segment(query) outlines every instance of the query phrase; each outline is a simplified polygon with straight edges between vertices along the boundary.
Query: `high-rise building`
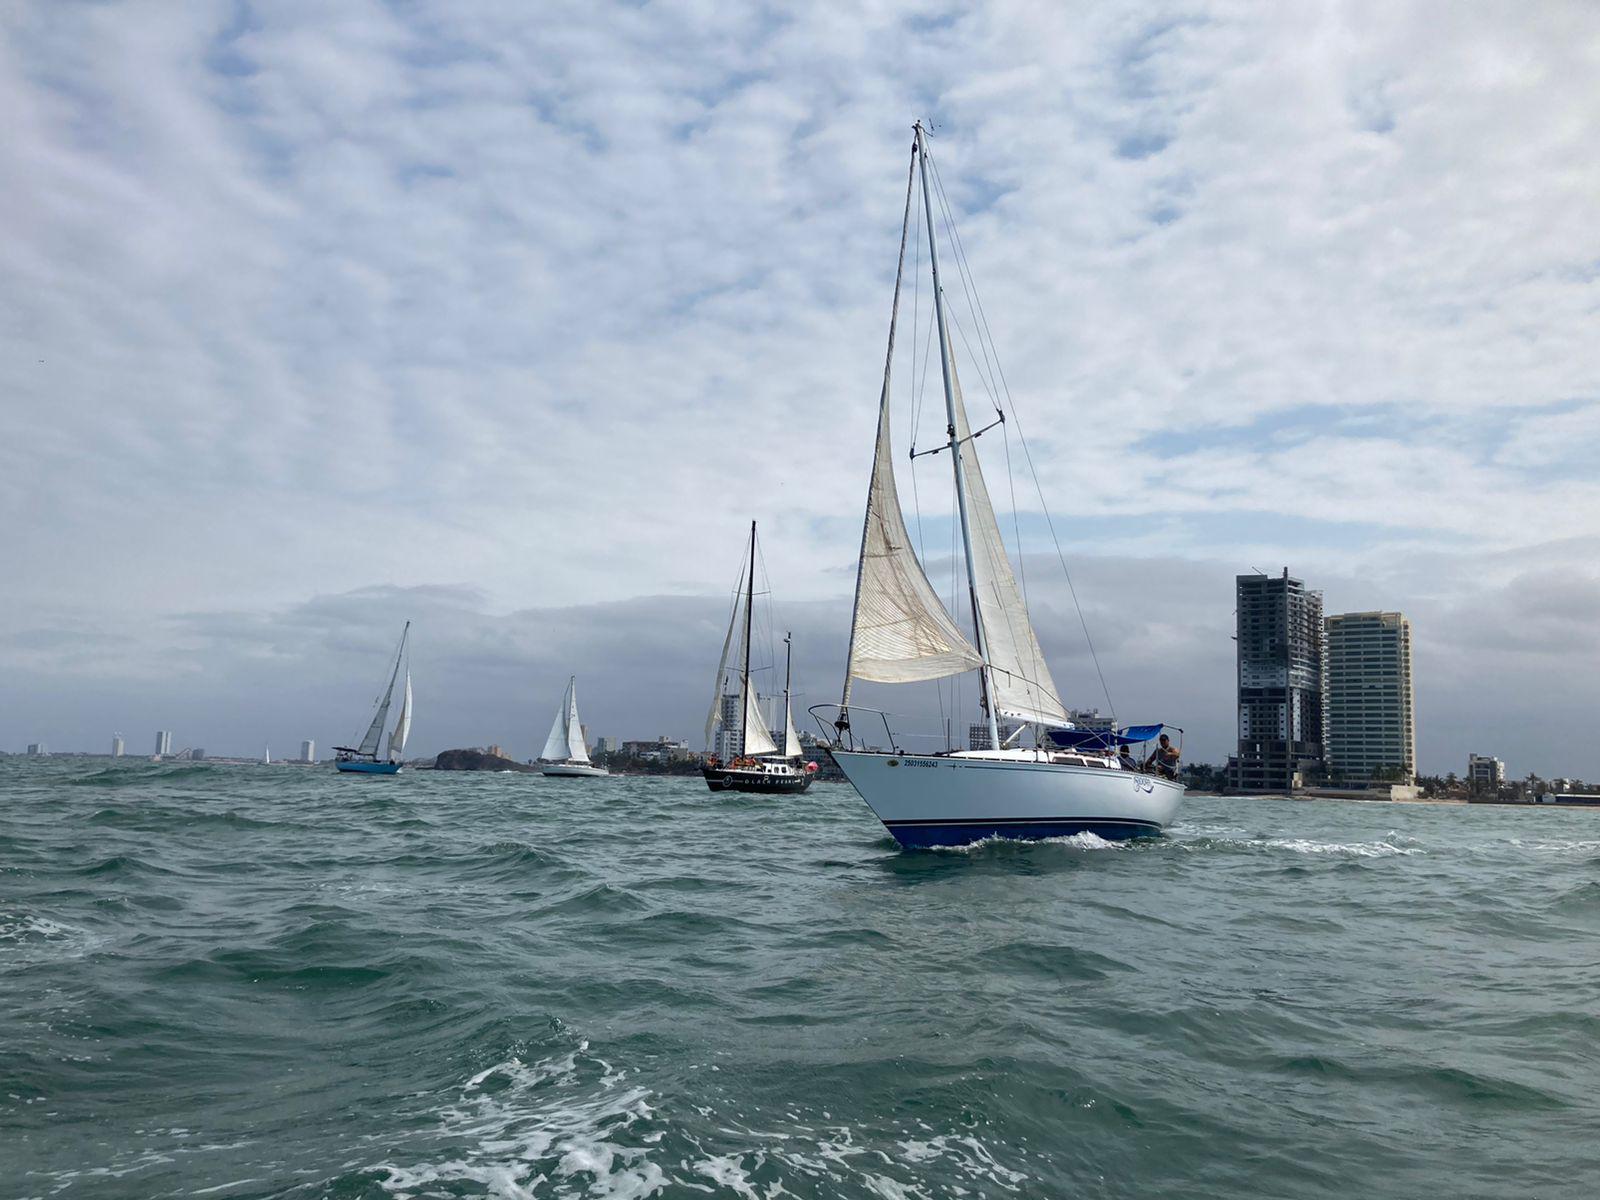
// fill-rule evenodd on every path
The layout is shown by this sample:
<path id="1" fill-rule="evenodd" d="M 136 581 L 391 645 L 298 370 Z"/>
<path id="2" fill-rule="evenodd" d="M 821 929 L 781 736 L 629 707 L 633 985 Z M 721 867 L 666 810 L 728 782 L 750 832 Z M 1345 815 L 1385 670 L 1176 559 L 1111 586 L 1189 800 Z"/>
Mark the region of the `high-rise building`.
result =
<path id="1" fill-rule="evenodd" d="M 1078 730 L 1111 732 L 1115 724 L 1113 717 L 1101 714 L 1098 708 L 1072 710 L 1068 711 L 1068 718 Z"/>
<path id="2" fill-rule="evenodd" d="M 1405 784 L 1414 782 L 1416 766 L 1411 624 L 1403 614 L 1392 612 L 1366 612 L 1333 615 L 1326 619 L 1326 761 L 1329 771 L 1348 781 L 1382 780 Z"/>
<path id="3" fill-rule="evenodd" d="M 715 735 L 714 744 L 711 748 L 716 755 L 725 762 L 737 757 L 741 749 L 743 720 L 741 694 L 723 694 L 720 700 L 720 722 Z"/>
<path id="4" fill-rule="evenodd" d="M 111 746 L 111 753 L 112 757 L 117 758 L 123 757 L 125 752 L 125 745 L 123 737 L 119 732 L 113 735 Z"/>
<path id="5" fill-rule="evenodd" d="M 1497 790 L 1505 782 L 1506 774 L 1505 762 L 1495 757 L 1469 754 L 1467 773 L 1467 781 L 1472 791 Z"/>
<path id="6" fill-rule="evenodd" d="M 206 753 L 203 748 L 194 748 L 189 751 L 188 757 L 192 761 L 205 761 Z"/>
<path id="7" fill-rule="evenodd" d="M 304 739 L 301 744 L 301 761 L 305 763 L 315 763 L 315 741 L 312 739 Z"/>
<path id="8" fill-rule="evenodd" d="M 160 757 L 171 753 L 172 732 L 168 730 L 158 730 L 156 736 L 156 743 L 155 754 Z"/>
<path id="9" fill-rule="evenodd" d="M 618 739 L 614 736 L 598 736 L 595 741 L 594 753 L 607 755 L 616 753 L 618 748 Z"/>
<path id="10" fill-rule="evenodd" d="M 27 755 L 36 757 L 49 755 L 45 743 L 34 743 L 27 746 Z"/>
<path id="11" fill-rule="evenodd" d="M 1281 576 L 1243 575 L 1236 577 L 1236 620 L 1238 713 L 1238 754 L 1230 765 L 1233 786 L 1243 791 L 1286 792 L 1298 784 L 1302 773 L 1320 769 L 1324 742 L 1324 632 L 1321 592 L 1309 591 L 1285 569 Z"/>

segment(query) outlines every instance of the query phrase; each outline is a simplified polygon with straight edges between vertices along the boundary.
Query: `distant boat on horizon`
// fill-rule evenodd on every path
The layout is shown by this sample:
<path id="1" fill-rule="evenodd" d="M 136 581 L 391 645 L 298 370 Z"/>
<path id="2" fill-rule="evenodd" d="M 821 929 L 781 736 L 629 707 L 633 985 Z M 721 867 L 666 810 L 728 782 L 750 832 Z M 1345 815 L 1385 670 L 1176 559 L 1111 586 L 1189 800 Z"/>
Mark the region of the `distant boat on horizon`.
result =
<path id="1" fill-rule="evenodd" d="M 571 676 L 543 749 L 539 757 L 543 775 L 555 777 L 590 778 L 609 776 L 609 771 L 592 763 L 589 757 L 578 712 L 576 699 L 575 676 Z"/>
<path id="2" fill-rule="evenodd" d="M 358 748 L 336 746 L 336 767 L 339 772 L 370 775 L 397 775 L 402 769 L 400 758 L 409 735 L 413 711 L 411 678 L 407 661 L 401 708 L 390 736 L 385 754 L 380 758 L 378 751 L 402 663 L 405 659 L 410 625 L 408 620 L 403 630 L 390 679 L 367 731 Z"/>
<path id="3" fill-rule="evenodd" d="M 751 649 L 754 607 L 754 578 L 756 571 L 756 521 L 751 522 L 748 563 L 744 571 L 742 603 L 737 607 L 724 642 L 712 707 L 705 731 L 709 749 L 717 727 L 727 725 L 730 713 L 739 716 L 738 750 L 726 764 L 714 755 L 701 770 L 709 790 L 775 794 L 802 794 L 809 788 L 815 767 L 803 762 L 803 752 L 794 726 L 791 705 L 792 637 L 785 634 L 786 659 L 783 742 L 781 751 L 768 728 L 759 697 L 751 682 Z M 726 693 L 729 656 L 736 630 L 743 614 L 740 641 L 742 659 L 737 693 Z"/>

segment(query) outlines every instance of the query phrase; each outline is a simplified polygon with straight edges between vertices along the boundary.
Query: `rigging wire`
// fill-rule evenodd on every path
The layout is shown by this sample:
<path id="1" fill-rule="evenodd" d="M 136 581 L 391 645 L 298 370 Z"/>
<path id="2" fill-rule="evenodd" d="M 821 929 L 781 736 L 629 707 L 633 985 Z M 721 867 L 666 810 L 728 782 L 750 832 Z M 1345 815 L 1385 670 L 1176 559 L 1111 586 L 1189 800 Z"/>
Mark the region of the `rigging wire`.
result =
<path id="1" fill-rule="evenodd" d="M 1018 440 L 1034 482 L 1037 495 L 1058 556 L 1091 658 L 1112 718 L 1115 724 L 1115 707 L 1055 525 L 1043 492 L 1041 481 L 1023 430 L 999 357 L 975 281 L 971 279 L 966 253 L 949 206 L 937 164 L 929 153 L 926 160 L 932 167 L 932 178 L 946 217 L 958 271 L 965 292 L 970 287 L 968 302 L 977 320 L 980 346 L 994 347 L 994 370 L 1017 428 Z M 1009 469 L 1009 438 L 1007 438 L 1007 453 Z M 998 397 L 994 398 L 999 412 Z"/>

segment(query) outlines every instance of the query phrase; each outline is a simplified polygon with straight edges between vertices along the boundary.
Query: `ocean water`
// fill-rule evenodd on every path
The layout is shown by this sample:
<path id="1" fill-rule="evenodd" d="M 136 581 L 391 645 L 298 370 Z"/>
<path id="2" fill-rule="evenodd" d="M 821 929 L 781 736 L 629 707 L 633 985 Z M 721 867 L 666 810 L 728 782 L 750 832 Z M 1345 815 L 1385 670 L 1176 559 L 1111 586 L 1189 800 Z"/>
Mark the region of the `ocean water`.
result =
<path id="1" fill-rule="evenodd" d="M 845 785 L 821 785 L 799 801 L 713 795 L 691 780 L 558 781 L 526 776 L 416 773 L 389 780 L 341 778 L 326 770 L 0 759 L 0 1195 L 8 1197 L 704 1197 L 1595 1197 L 1600 1185 L 1600 812 L 1193 798 L 1170 837 L 1126 846 L 1087 839 L 900 852 Z"/>

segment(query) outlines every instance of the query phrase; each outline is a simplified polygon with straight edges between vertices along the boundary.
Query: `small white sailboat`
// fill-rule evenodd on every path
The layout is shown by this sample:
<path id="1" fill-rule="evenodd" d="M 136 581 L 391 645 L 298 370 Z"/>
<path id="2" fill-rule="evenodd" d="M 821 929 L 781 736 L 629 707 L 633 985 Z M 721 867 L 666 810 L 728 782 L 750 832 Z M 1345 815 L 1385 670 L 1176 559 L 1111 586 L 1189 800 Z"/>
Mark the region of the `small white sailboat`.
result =
<path id="1" fill-rule="evenodd" d="M 379 749 L 395 689 L 406 654 L 410 621 L 403 630 L 390 679 L 367 731 L 359 746 L 354 748 L 335 746 L 337 770 L 344 773 L 371 775 L 397 775 L 402 769 L 402 756 L 412 723 L 413 703 L 411 679 L 407 661 L 402 696 L 402 704 L 384 754 L 380 757 Z"/>
<path id="2" fill-rule="evenodd" d="M 870 808 L 897 840 L 907 846 L 956 845 L 992 837 L 1031 839 L 1089 832 L 1111 839 L 1157 833 L 1173 821 L 1184 794 L 1182 784 L 1160 773 L 1146 773 L 1119 759 L 1118 748 L 1152 739 L 1163 726 L 1143 726 L 1104 734 L 1073 729 L 1040 646 L 996 521 L 956 374 L 939 266 L 926 137 L 919 121 L 915 133 L 875 450 L 860 555 L 846 676 L 830 754 Z M 890 433 L 890 376 L 914 191 L 919 176 L 927 231 L 949 440 L 931 452 L 950 454 L 975 636 L 969 641 L 942 604 L 912 549 L 895 484 Z M 856 679 L 896 685 L 971 672 L 979 672 L 990 749 L 907 755 L 896 748 L 892 731 L 888 751 L 858 747 L 850 726 L 851 688 Z M 1001 739 L 1000 717 L 1021 722 L 1013 736 Z M 1032 747 L 1011 744 L 1030 726 L 1035 734 Z"/>
<path id="3" fill-rule="evenodd" d="M 609 771 L 592 763 L 588 755 L 576 702 L 575 675 L 569 681 L 540 758 L 543 774 L 547 776 L 584 778 L 609 776 Z"/>

